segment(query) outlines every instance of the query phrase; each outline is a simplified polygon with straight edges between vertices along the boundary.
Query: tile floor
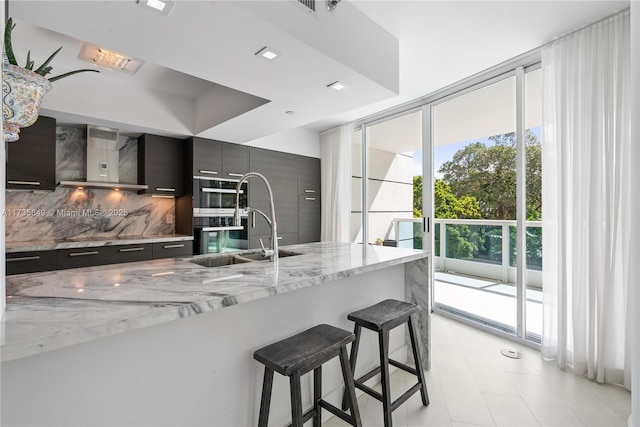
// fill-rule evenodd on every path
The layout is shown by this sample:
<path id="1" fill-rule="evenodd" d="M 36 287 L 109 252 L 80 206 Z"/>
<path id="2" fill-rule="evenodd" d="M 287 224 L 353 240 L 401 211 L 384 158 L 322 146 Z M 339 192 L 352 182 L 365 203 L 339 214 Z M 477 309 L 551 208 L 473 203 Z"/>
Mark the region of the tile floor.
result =
<path id="1" fill-rule="evenodd" d="M 422 407 L 419 394 L 415 395 L 393 413 L 394 427 L 415 426 L 625 426 L 630 410 L 630 392 L 614 385 L 602 385 L 560 370 L 553 362 L 545 362 L 540 357 L 539 352 L 440 315 L 434 314 L 432 318 L 432 369 L 426 372 L 431 403 L 429 407 Z M 364 394 L 358 400 L 364 426 L 382 426 L 381 403 Z M 397 369 L 392 375 L 392 395 L 396 397 L 413 384 L 414 377 Z M 500 350 L 506 348 L 516 349 L 523 354 L 523 359 L 511 359 L 501 355 Z M 323 411 L 326 427 L 343 426 L 347 424 Z"/>

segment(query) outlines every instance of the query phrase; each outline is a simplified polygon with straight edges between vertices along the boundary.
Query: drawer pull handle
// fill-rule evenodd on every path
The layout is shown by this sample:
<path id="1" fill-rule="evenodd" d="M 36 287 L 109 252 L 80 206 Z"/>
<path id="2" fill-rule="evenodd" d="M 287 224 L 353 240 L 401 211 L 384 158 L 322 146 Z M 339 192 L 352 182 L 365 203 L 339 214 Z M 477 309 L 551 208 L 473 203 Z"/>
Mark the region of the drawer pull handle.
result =
<path id="1" fill-rule="evenodd" d="M 217 175 L 218 173 L 217 171 L 205 170 L 199 170 L 200 173 L 204 174 L 208 174 Z"/>
<path id="2" fill-rule="evenodd" d="M 119 252 L 130 252 L 143 251 L 144 249 L 144 247 L 138 247 L 134 248 L 129 248 L 119 249 Z"/>
<path id="3" fill-rule="evenodd" d="M 315 193 L 315 190 L 313 190 L 305 189 L 304 192 L 307 193 Z"/>
<path id="4" fill-rule="evenodd" d="M 100 253 L 97 251 L 89 251 L 87 252 L 83 252 L 69 253 L 69 256 L 71 257 L 82 256 L 86 256 L 97 255 Z"/>
<path id="5" fill-rule="evenodd" d="M 305 200 L 310 201 L 314 201 L 317 199 L 314 197 L 305 197 Z"/>
<path id="6" fill-rule="evenodd" d="M 170 245 L 164 245 L 163 248 L 166 249 L 177 248 L 181 248 L 185 246 L 184 244 L 174 244 Z"/>
<path id="7" fill-rule="evenodd" d="M 276 240 L 281 240 L 284 238 L 280 236 L 276 238 L 278 239 Z"/>
<path id="8" fill-rule="evenodd" d="M 26 256 L 24 257 L 8 258 L 7 257 L 6 262 L 13 262 L 28 261 L 39 260 L 40 258 L 40 256 Z"/>
<path id="9" fill-rule="evenodd" d="M 8 180 L 7 182 L 8 184 L 21 185 L 29 185 L 40 186 L 41 184 L 41 182 L 37 181 L 26 181 L 12 180 Z"/>
<path id="10" fill-rule="evenodd" d="M 240 177 L 244 176 L 244 174 L 238 173 L 233 173 L 229 172 L 228 175 L 229 176 L 236 177 Z"/>
<path id="11" fill-rule="evenodd" d="M 155 190 L 158 191 L 170 192 L 174 192 L 176 191 L 175 188 L 170 188 L 156 187 Z"/>

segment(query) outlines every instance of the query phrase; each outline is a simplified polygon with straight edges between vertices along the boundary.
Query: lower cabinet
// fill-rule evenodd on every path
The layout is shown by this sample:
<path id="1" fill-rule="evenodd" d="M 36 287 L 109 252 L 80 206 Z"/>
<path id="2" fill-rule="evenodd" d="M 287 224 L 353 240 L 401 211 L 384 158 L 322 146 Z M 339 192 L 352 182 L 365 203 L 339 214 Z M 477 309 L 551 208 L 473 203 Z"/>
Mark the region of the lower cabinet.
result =
<path id="1" fill-rule="evenodd" d="M 135 244 L 137 245 L 114 246 L 109 246 L 109 264 L 143 261 L 153 259 L 152 244 Z"/>
<path id="2" fill-rule="evenodd" d="M 319 242 L 321 235 L 321 209 L 319 196 L 315 195 L 300 195 L 298 204 L 299 214 L 299 235 L 298 242 L 302 243 Z"/>
<path id="3" fill-rule="evenodd" d="M 57 270 L 57 257 L 56 251 L 35 251 L 31 252 L 6 253 L 6 274 L 8 275 L 46 271 Z"/>
<path id="4" fill-rule="evenodd" d="M 45 251 L 15 252 L 6 254 L 6 275 L 10 275 L 67 269 L 121 263 L 143 261 L 155 259 L 185 256 L 192 256 L 192 241 L 174 241 L 153 243 L 66 249 L 51 250 Z"/>
<path id="5" fill-rule="evenodd" d="M 58 270 L 73 268 L 85 267 L 109 264 L 109 252 L 108 247 L 92 247 L 88 248 L 68 249 L 57 250 L 57 268 Z"/>
<path id="6" fill-rule="evenodd" d="M 153 259 L 166 258 L 184 256 L 189 256 L 193 255 L 193 241 L 178 241 L 176 242 L 168 242 L 154 243 L 152 251 L 153 251 Z"/>

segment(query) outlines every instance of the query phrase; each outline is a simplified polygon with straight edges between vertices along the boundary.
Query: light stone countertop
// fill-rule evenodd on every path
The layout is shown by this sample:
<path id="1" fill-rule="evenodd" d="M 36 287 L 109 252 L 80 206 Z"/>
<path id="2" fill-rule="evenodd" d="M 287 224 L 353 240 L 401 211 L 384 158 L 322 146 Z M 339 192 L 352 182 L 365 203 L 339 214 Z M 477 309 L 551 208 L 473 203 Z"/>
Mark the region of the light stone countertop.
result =
<path id="1" fill-rule="evenodd" d="M 24 242 L 6 242 L 6 253 L 12 253 L 63 249 L 68 249 L 92 247 L 115 246 L 119 245 L 140 244 L 150 243 L 193 240 L 193 236 L 182 235 L 178 234 L 168 234 L 166 235 L 128 236 L 121 236 L 104 238 L 94 237 L 80 237 L 57 240 L 28 241 Z"/>
<path id="2" fill-rule="evenodd" d="M 286 246 L 280 249 L 301 254 L 282 258 L 277 263 L 262 261 L 209 268 L 187 261 L 218 256 L 207 255 L 185 259 L 167 259 L 10 276 L 6 277 L 7 307 L 2 323 L 3 341 L 0 349 L 2 361 L 8 361 L 148 326 L 176 320 L 225 307 L 325 283 L 347 277 L 426 258 L 428 253 L 409 249 L 342 243 L 324 242 Z"/>

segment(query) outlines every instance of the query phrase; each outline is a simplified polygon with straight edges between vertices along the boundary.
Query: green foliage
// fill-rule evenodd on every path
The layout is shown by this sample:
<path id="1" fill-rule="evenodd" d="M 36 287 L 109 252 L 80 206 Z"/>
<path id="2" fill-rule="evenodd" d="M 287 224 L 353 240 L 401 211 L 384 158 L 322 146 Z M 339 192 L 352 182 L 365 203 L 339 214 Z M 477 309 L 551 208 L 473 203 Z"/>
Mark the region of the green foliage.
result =
<path id="1" fill-rule="evenodd" d="M 472 143 L 455 153 L 452 160 L 444 163 L 438 171 L 443 174 L 443 180 L 450 185 L 451 191 L 455 197 L 460 198 L 467 196 L 475 197 L 479 205 L 479 210 L 482 218 L 489 219 L 512 220 L 516 219 L 516 159 L 515 136 L 514 132 L 505 134 L 493 136 L 489 138 L 496 145 L 488 146 L 481 142 Z M 541 143 L 535 135 L 527 130 L 525 143 L 526 151 L 526 173 L 528 217 L 540 219 L 541 211 Z"/>
<path id="2" fill-rule="evenodd" d="M 423 196 L 422 198 L 423 193 L 422 176 L 418 175 L 413 177 L 413 218 L 422 218 L 422 206 Z"/>
<path id="3" fill-rule="evenodd" d="M 436 179 L 434 183 L 434 205 L 436 218 L 461 219 L 478 219 L 482 217 L 479 209 L 479 205 L 475 197 L 466 195 L 459 198 L 454 195 L 449 184 L 440 179 Z"/>
<path id="4" fill-rule="evenodd" d="M 15 25 L 10 17 L 6 25 L 4 36 L 5 53 L 10 64 L 17 66 L 19 66 L 15 57 L 12 45 L 12 32 L 15 27 Z M 42 65 L 35 70 L 33 70 L 34 66 L 34 61 L 31 60 L 30 53 L 30 49 L 28 52 L 25 67 L 26 69 L 31 70 L 44 77 L 52 71 L 52 67 L 48 65 L 54 57 L 58 54 L 62 47 L 60 47 L 52 54 L 45 61 Z M 51 82 L 67 77 L 71 75 L 83 72 L 100 72 L 99 70 L 91 69 L 81 69 L 65 73 L 61 75 L 47 79 Z"/>

